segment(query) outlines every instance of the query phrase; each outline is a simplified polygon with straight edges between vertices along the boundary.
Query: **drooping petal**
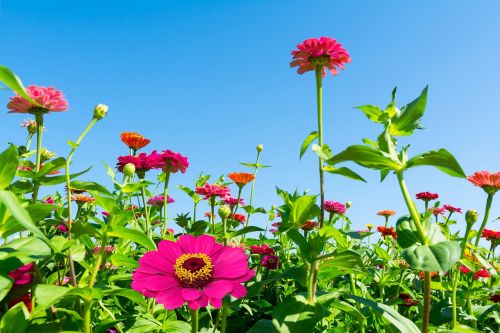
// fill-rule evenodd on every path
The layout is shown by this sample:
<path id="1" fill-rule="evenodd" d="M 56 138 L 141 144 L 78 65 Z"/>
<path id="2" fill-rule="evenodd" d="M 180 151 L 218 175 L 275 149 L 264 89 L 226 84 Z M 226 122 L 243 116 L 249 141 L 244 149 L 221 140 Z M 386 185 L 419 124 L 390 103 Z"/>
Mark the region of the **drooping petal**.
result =
<path id="1" fill-rule="evenodd" d="M 219 280 L 217 281 L 213 281 L 203 288 L 203 293 L 210 298 L 222 298 L 232 291 L 233 287 L 233 283 L 229 281 L 223 280 Z"/>
<path id="2" fill-rule="evenodd" d="M 192 288 L 182 288 L 181 293 L 182 296 L 184 300 L 189 301 L 195 300 L 201 297 L 203 293 L 198 289 Z"/>
<path id="3" fill-rule="evenodd" d="M 157 302 L 164 305 L 167 310 L 173 310 L 180 307 L 184 304 L 184 300 L 181 294 L 181 289 L 182 288 L 178 287 L 176 288 L 172 288 L 158 293 L 156 297 Z"/>

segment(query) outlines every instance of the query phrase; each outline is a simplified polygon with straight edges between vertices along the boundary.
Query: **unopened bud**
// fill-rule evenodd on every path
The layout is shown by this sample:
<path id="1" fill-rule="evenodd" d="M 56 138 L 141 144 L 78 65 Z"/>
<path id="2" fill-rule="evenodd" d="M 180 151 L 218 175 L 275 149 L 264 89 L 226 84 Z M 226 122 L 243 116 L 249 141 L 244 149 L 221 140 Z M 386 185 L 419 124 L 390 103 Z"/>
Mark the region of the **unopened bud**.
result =
<path id="1" fill-rule="evenodd" d="M 471 226 L 476 222 L 478 218 L 478 214 L 477 211 L 471 209 L 466 212 L 465 218 L 468 225 Z"/>
<path id="2" fill-rule="evenodd" d="M 258 144 L 256 148 L 257 151 L 259 152 L 263 151 L 263 145 L 262 144 Z"/>
<path id="3" fill-rule="evenodd" d="M 345 205 L 347 210 L 348 209 L 352 206 L 352 205 L 351 201 L 347 201 Z"/>
<path id="4" fill-rule="evenodd" d="M 108 106 L 103 104 L 98 104 L 98 105 L 94 107 L 94 112 L 93 117 L 99 120 L 103 118 L 107 115 L 108 110 Z"/>
<path id="5" fill-rule="evenodd" d="M 134 164 L 132 163 L 128 163 L 123 167 L 123 171 L 124 175 L 130 176 L 134 174 L 135 174 L 136 168 Z"/>
<path id="6" fill-rule="evenodd" d="M 224 219 L 228 217 L 231 213 L 231 209 L 229 205 L 221 205 L 218 211 L 219 216 Z"/>

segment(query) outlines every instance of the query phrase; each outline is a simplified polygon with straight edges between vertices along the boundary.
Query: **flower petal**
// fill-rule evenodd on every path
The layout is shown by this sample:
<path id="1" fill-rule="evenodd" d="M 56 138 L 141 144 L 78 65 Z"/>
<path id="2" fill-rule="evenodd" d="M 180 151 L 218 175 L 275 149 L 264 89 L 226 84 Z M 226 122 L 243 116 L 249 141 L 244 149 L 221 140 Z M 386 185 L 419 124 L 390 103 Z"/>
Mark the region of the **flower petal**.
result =
<path id="1" fill-rule="evenodd" d="M 233 282 L 224 280 L 219 280 L 217 281 L 213 281 L 203 288 L 203 293 L 210 298 L 219 298 L 221 299 L 231 292 L 233 288 Z"/>
<path id="2" fill-rule="evenodd" d="M 182 288 L 181 293 L 182 296 L 184 300 L 189 301 L 195 300 L 201 297 L 203 294 L 200 290 L 193 288 Z"/>
<path id="3" fill-rule="evenodd" d="M 169 310 L 173 310 L 180 307 L 184 304 L 184 300 L 181 295 L 181 289 L 182 288 L 178 287 L 176 288 L 172 288 L 158 293 L 156 297 L 156 301 L 161 304 L 163 304 L 166 309 Z"/>

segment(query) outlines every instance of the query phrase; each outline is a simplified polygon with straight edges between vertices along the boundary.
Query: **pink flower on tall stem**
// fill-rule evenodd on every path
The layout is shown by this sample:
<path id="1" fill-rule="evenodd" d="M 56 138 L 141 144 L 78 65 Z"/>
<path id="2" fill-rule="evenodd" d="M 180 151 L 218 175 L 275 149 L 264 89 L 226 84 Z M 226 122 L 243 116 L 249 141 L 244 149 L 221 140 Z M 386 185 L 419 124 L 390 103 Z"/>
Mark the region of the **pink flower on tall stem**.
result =
<path id="1" fill-rule="evenodd" d="M 322 69 L 322 76 L 325 77 L 326 75 L 325 67 L 329 69 L 330 73 L 334 75 L 338 74 L 338 68 L 344 69 L 344 64 L 350 62 L 351 58 L 345 49 L 334 39 L 327 37 L 322 37 L 318 38 L 311 38 L 306 40 L 301 44 L 297 45 L 297 49 L 291 52 L 294 60 L 290 63 L 290 67 L 298 67 L 297 73 L 302 74 L 306 72 L 315 70 L 315 67 L 320 66 Z"/>
<path id="2" fill-rule="evenodd" d="M 277 256 L 273 255 L 264 255 L 261 262 L 261 266 L 266 268 L 269 270 L 276 270 L 279 266 L 279 259 Z"/>
<path id="3" fill-rule="evenodd" d="M 137 173 L 139 176 L 144 175 L 145 172 L 153 169 L 157 169 L 162 166 L 161 161 L 161 155 L 154 151 L 150 154 L 142 153 L 136 156 L 130 155 L 122 156 L 118 157 L 117 169 L 121 172 L 123 172 L 123 169 L 126 164 L 130 163 L 134 165 Z"/>
<path id="4" fill-rule="evenodd" d="M 147 203 L 150 205 L 154 206 L 161 207 L 164 205 L 164 196 L 162 195 L 158 195 L 150 198 Z M 174 203 L 175 201 L 174 199 L 167 195 L 167 204 Z"/>
<path id="5" fill-rule="evenodd" d="M 34 113 L 37 111 L 48 112 L 52 111 L 55 112 L 66 111 L 68 108 L 68 102 L 64 97 L 61 91 L 56 89 L 53 87 L 46 87 L 31 85 L 26 88 L 26 91 L 31 98 L 41 106 L 35 105 L 19 95 L 13 96 L 7 106 L 9 113 Z"/>
<path id="6" fill-rule="evenodd" d="M 153 297 L 159 303 L 164 305 L 166 309 L 171 310 L 178 308 L 187 303 L 190 309 L 196 310 L 202 307 L 206 307 L 209 303 L 216 308 L 220 308 L 224 297 L 229 294 L 237 299 L 246 296 L 246 288 L 241 284 L 254 277 L 256 271 L 248 269 L 248 257 L 242 249 L 226 246 L 216 243 L 214 237 L 206 235 L 195 237 L 191 235 L 181 235 L 176 242 L 165 240 L 161 241 L 157 251 L 147 252 L 139 261 L 139 266 L 132 275 L 132 288 L 148 297 Z"/>
<path id="7" fill-rule="evenodd" d="M 462 212 L 461 208 L 458 208 L 448 204 L 444 204 L 446 205 L 443 205 L 443 208 L 449 212 L 452 213 L 456 212 L 458 213 L 462 213 Z"/>
<path id="8" fill-rule="evenodd" d="M 250 248 L 250 253 L 253 254 L 258 254 L 260 255 L 265 254 L 270 255 L 274 254 L 274 250 L 267 244 L 263 243 L 265 244 L 259 245 L 251 245 Z"/>
<path id="9" fill-rule="evenodd" d="M 427 202 L 438 199 L 439 195 L 436 193 L 425 192 L 421 192 L 416 194 L 416 199 L 418 199 Z"/>
<path id="10" fill-rule="evenodd" d="M 331 200 L 325 200 L 324 205 L 325 212 L 326 211 L 332 213 L 343 215 L 345 214 L 347 210 L 346 205 L 339 202 L 329 201 Z"/>
<path id="11" fill-rule="evenodd" d="M 493 194 L 497 192 L 500 188 L 500 172 L 492 173 L 485 171 L 476 171 L 473 175 L 466 177 L 470 182 L 476 186 L 480 187 L 489 194 Z"/>
<path id="12" fill-rule="evenodd" d="M 244 199 L 242 198 L 239 199 L 239 202 L 237 198 L 234 198 L 230 196 L 226 196 L 228 197 L 223 198 L 224 203 L 229 204 L 227 205 L 233 206 L 237 204 L 241 205 L 239 206 L 244 206 Z"/>
<path id="13" fill-rule="evenodd" d="M 212 184 L 206 183 L 203 187 L 198 187 L 195 189 L 195 193 L 200 195 L 204 195 L 205 200 L 213 197 L 217 197 L 217 196 L 223 199 L 230 195 L 230 190 L 228 187 L 216 184 L 210 185 Z"/>
<path id="14" fill-rule="evenodd" d="M 162 164 L 162 168 L 165 173 L 167 170 L 172 173 L 177 173 L 175 172 L 181 171 L 181 173 L 185 173 L 187 168 L 189 165 L 188 159 L 180 154 L 169 150 L 165 150 L 160 154 L 163 165 Z"/>

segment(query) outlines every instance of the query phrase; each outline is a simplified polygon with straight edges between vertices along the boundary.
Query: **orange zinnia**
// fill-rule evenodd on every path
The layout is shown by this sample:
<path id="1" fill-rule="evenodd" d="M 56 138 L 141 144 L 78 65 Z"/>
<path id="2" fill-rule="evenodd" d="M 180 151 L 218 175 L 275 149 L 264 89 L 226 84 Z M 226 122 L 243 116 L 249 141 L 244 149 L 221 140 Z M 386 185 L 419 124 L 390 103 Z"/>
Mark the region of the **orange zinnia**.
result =
<path id="1" fill-rule="evenodd" d="M 130 149 L 134 149 L 135 150 L 143 148 L 151 142 L 149 139 L 144 138 L 141 134 L 134 132 L 123 132 L 120 136 L 122 142 L 126 144 Z"/>
<path id="2" fill-rule="evenodd" d="M 237 184 L 237 186 L 241 188 L 247 184 L 255 179 L 254 175 L 250 173 L 241 172 L 239 173 L 229 173 L 228 176 L 233 182 Z"/>
<path id="3" fill-rule="evenodd" d="M 78 203 L 91 203 L 95 202 L 95 198 L 93 197 L 81 194 L 72 194 L 71 197 L 72 200 Z"/>

